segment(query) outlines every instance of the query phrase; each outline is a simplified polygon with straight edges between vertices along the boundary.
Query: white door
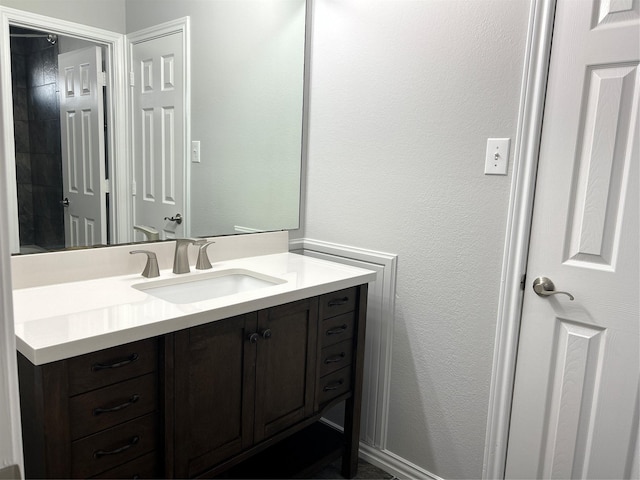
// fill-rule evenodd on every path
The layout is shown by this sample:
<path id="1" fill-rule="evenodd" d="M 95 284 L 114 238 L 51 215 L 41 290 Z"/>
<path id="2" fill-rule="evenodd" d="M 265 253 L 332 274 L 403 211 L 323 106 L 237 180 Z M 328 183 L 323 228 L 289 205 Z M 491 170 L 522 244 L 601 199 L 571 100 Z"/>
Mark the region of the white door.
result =
<path id="1" fill-rule="evenodd" d="M 100 47 L 95 46 L 59 55 L 58 62 L 58 83 L 60 95 L 61 139 L 63 184 L 63 196 L 61 200 L 65 206 L 65 246 L 88 246 L 107 243 L 107 238 L 104 121 L 102 55 Z"/>
<path id="2" fill-rule="evenodd" d="M 640 17 L 639 2 L 630 0 L 558 0 L 545 109 L 515 383 L 506 468 L 506 478 L 638 478 L 638 447 L 640 355 L 639 268 L 639 105 Z M 572 302 L 565 293 L 541 298 L 533 291 L 532 282 L 540 276 L 551 278 L 557 291 L 566 291 L 576 297 Z"/>
<path id="3" fill-rule="evenodd" d="M 150 227 L 160 232 L 161 240 L 184 236 L 185 198 L 185 188 L 184 87 L 183 33 L 173 33 L 168 35 L 132 43 L 131 48 L 132 70 L 134 78 L 133 93 L 133 138 L 135 191 L 133 215 L 135 225 Z M 146 239 L 137 228 L 133 237 L 138 241 Z"/>

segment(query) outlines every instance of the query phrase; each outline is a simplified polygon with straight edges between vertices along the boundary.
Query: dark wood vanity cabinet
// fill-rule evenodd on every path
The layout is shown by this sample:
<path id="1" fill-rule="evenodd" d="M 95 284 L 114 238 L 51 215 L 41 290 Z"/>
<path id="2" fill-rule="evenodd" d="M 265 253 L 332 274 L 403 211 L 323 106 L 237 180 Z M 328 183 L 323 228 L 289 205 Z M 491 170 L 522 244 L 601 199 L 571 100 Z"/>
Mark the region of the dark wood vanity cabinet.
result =
<path id="1" fill-rule="evenodd" d="M 323 452 L 318 464 L 343 456 L 343 475 L 350 477 L 356 474 L 357 463 L 367 287 L 363 285 L 189 328 L 166 335 L 36 367 L 19 354 L 19 366 L 26 477 L 175 478 L 230 476 L 266 478 L 266 465 L 261 458 L 276 459 L 272 451 L 278 448 Z M 339 434 L 336 446 L 318 448 L 322 440 L 312 438 L 312 448 L 303 448 L 304 432 L 314 435 L 324 408 L 346 399 L 344 434 Z M 303 475 L 305 469 L 271 474 L 276 476 Z M 250 470 L 241 470 L 254 459 L 259 463 Z"/>
<path id="2" fill-rule="evenodd" d="M 158 360 L 158 340 L 152 338 L 36 367 L 20 354 L 18 359 L 25 468 L 26 478 L 75 478 L 136 476 L 151 478 L 162 474 L 162 434 L 160 408 Z"/>
<path id="3" fill-rule="evenodd" d="M 317 297 L 188 329 L 174 334 L 174 374 L 175 396 L 174 411 L 175 459 L 174 476 L 178 478 L 192 477 L 204 473 L 223 461 L 305 419 L 314 413 L 314 394 L 317 323 Z"/>

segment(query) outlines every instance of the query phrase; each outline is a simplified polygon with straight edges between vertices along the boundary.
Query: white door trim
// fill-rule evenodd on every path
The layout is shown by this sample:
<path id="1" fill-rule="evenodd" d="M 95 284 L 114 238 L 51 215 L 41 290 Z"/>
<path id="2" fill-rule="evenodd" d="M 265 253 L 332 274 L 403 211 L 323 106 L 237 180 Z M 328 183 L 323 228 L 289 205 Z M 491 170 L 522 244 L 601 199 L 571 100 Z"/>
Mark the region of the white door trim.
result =
<path id="1" fill-rule="evenodd" d="M 0 469 L 17 463 L 19 470 L 24 473 L 19 396 L 15 335 L 13 314 L 12 293 L 11 262 L 9 243 L 10 239 L 8 229 L 0 228 L 0 235 L 0 430 L 2 434 L 0 438 Z M 0 216 L 5 218 L 9 213 L 8 197 L 9 192 L 0 190 Z M 0 182 L 9 177 L 4 163 L 0 163 Z M 6 139 L 0 137 L 0 148 L 5 147 Z M 11 138 L 11 146 L 14 138 Z"/>
<path id="2" fill-rule="evenodd" d="M 483 466 L 483 479 L 504 479 L 517 350 L 520 326 L 523 295 L 522 284 L 526 270 L 539 150 L 556 0 L 533 0 L 531 6 L 515 147 L 516 152 L 510 198 L 497 321 Z"/>
<path id="3" fill-rule="evenodd" d="M 11 233 L 10 242 L 10 250 L 15 253 L 19 251 L 18 217 L 13 118 L 9 29 L 10 25 L 42 30 L 60 35 L 64 35 L 102 44 L 107 48 L 106 58 L 108 75 L 107 82 L 111 87 L 107 92 L 106 112 L 108 127 L 111 133 L 108 139 L 108 159 L 112 186 L 111 191 L 116 193 L 111 196 L 111 220 L 113 239 L 124 243 L 129 238 L 121 238 L 120 232 L 129 232 L 121 227 L 130 223 L 128 215 L 129 210 L 123 202 L 129 202 L 128 188 L 130 184 L 127 166 L 127 129 L 126 104 L 124 35 L 101 29 L 38 14 L 0 6 L 0 36 L 2 40 L 0 48 L 0 104 L 2 108 L 0 127 L 0 135 L 3 140 L 0 154 L 6 164 L 7 172 L 2 184 L 7 191 L 9 212 L 7 224 Z"/>
<path id="4" fill-rule="evenodd" d="M 190 196 L 191 179 L 190 175 L 191 165 L 191 157 L 190 153 L 191 139 L 191 78 L 190 17 L 187 16 L 163 23 L 141 30 L 126 35 L 126 53 L 127 79 L 132 73 L 131 67 L 132 55 L 132 46 L 137 43 L 176 33 L 181 33 L 183 41 L 183 56 L 184 66 L 183 71 L 184 99 L 184 122 L 183 126 L 184 144 L 184 185 L 183 192 L 184 218 L 183 222 L 184 236 L 191 236 L 191 203 Z M 127 118 L 133 119 L 133 101 L 131 89 L 128 87 Z M 132 167 L 134 155 L 133 148 L 133 142 L 129 142 L 129 155 L 132 160 L 129 170 L 130 178 L 133 182 Z M 133 203 L 130 192 L 127 197 L 129 205 L 129 218 L 132 218 Z M 127 227 L 130 232 L 134 228 L 131 222 Z"/>

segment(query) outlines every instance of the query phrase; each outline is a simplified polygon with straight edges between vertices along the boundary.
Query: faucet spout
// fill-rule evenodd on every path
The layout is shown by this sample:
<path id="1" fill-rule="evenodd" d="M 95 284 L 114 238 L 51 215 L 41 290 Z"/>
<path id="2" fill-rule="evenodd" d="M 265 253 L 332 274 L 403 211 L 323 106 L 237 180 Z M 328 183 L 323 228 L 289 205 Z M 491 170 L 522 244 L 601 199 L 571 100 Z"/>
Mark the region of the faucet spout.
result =
<path id="1" fill-rule="evenodd" d="M 190 269 L 188 255 L 188 248 L 190 244 L 194 244 L 196 240 L 190 239 L 176 239 L 176 245 L 174 257 L 173 273 L 178 274 L 189 273 Z"/>

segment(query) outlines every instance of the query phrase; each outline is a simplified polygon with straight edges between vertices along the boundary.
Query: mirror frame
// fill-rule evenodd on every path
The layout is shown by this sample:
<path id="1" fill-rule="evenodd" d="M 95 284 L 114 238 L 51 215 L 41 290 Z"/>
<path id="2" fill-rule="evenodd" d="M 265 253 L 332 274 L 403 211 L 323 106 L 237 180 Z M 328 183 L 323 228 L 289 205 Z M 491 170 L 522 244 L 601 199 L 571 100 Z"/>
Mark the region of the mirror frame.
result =
<path id="1" fill-rule="evenodd" d="M 127 166 L 128 152 L 128 139 L 125 35 L 68 21 L 7 7 L 0 6 L 0 37 L 3 41 L 0 50 L 0 104 L 2 122 L 0 122 L 0 151 L 3 159 L 0 170 L 3 174 L 5 195 L 8 207 L 9 217 L 6 222 L 9 230 L 11 254 L 20 251 L 19 235 L 13 115 L 12 81 L 10 68 L 11 58 L 9 35 L 11 26 L 47 31 L 58 35 L 72 37 L 100 44 L 106 47 L 107 51 L 106 59 L 109 82 L 112 87 L 106 109 L 107 122 L 112 126 L 108 138 L 107 161 L 111 172 L 112 206 L 109 219 L 113 227 L 113 237 L 121 241 L 122 235 L 118 232 L 126 232 L 130 221 L 130 214 L 127 209 L 121 207 L 122 200 L 127 198 L 130 181 L 130 172 Z"/>

